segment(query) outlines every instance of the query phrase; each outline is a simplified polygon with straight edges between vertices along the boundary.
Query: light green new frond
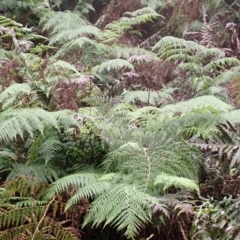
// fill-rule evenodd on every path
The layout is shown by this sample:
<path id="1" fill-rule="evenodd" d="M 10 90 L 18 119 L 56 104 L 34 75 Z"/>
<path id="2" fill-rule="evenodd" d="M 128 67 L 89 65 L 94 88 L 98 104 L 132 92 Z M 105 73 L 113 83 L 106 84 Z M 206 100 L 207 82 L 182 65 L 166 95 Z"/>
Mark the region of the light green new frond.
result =
<path id="1" fill-rule="evenodd" d="M 121 59 L 112 59 L 114 60 L 109 60 L 100 64 L 101 65 L 96 66 L 91 70 L 96 73 L 108 72 L 116 70 L 125 69 L 132 69 L 130 70 L 134 71 L 134 66 L 132 64 L 125 60 Z"/>
<path id="2" fill-rule="evenodd" d="M 62 178 L 54 182 L 48 192 L 47 197 L 50 198 L 51 198 L 65 191 L 69 191 L 69 189 L 74 188 L 79 188 L 87 185 L 93 183 L 91 182 L 96 182 L 96 180 L 98 176 L 96 173 L 80 172 L 81 173 L 72 174 L 68 176 Z"/>
<path id="3" fill-rule="evenodd" d="M 11 85 L 0 94 L 0 101 L 2 104 L 2 108 L 5 109 L 13 104 L 13 103 L 20 94 L 24 94 L 29 95 L 31 92 L 31 87 L 28 85 L 30 84 L 22 83 L 16 83 Z"/>
<path id="4" fill-rule="evenodd" d="M 122 184 L 119 184 L 114 187 L 100 196 L 95 199 L 91 205 L 90 210 L 86 217 L 84 221 L 84 226 L 90 223 L 94 226 L 98 226 L 100 223 L 105 222 L 105 226 L 107 225 L 111 225 L 117 228 L 118 231 L 123 230 L 125 235 L 129 239 L 134 239 L 141 229 L 146 223 L 150 222 L 151 218 L 150 204 L 157 201 L 154 198 L 142 192 L 137 190 L 135 186 L 131 186 Z"/>
<path id="5" fill-rule="evenodd" d="M 193 191 L 195 190 L 196 191 L 199 193 L 199 187 L 197 183 L 193 180 L 183 177 L 174 176 L 170 175 L 164 173 L 157 176 L 154 182 L 154 185 L 163 185 L 164 190 L 166 190 L 171 187 L 173 186 L 176 188 L 185 189 Z"/>

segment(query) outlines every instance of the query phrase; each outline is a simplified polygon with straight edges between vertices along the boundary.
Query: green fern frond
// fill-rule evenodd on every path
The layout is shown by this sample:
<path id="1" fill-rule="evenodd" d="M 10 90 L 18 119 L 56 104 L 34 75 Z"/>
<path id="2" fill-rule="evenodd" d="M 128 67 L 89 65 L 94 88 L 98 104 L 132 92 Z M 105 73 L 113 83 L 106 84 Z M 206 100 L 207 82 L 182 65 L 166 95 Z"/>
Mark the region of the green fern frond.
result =
<path id="1" fill-rule="evenodd" d="M 185 189 L 198 192 L 199 194 L 200 192 L 199 187 L 197 183 L 193 180 L 187 178 L 175 176 L 165 174 L 161 174 L 157 176 L 154 182 L 154 185 L 163 185 L 164 187 L 164 191 L 173 186 L 176 188 Z"/>
<path id="2" fill-rule="evenodd" d="M 4 16 L 0 16 L 0 25 L 3 27 L 13 27 L 13 26 L 17 28 L 21 28 L 23 25 L 19 23 L 18 23 L 15 21 L 11 19 Z"/>
<path id="3" fill-rule="evenodd" d="M 171 51 L 175 49 L 178 50 L 178 49 L 182 49 L 190 51 L 200 51 L 200 52 L 205 49 L 204 47 L 192 41 L 186 41 L 186 40 L 170 36 L 166 36 L 168 37 L 164 37 L 155 44 L 152 49 L 153 51 L 157 51 L 158 55 L 163 56 L 169 56 L 168 52 L 169 50 Z"/>
<path id="4" fill-rule="evenodd" d="M 195 55 L 193 56 L 197 59 L 193 62 L 199 61 L 199 62 L 204 58 L 214 57 L 217 58 L 222 58 L 226 55 L 225 54 L 224 52 L 217 48 L 207 48 L 196 43 L 192 41 L 186 41 L 186 40 L 170 36 L 166 36 L 168 37 L 164 37 L 154 45 L 153 50 L 153 51 L 157 51 L 157 53 L 160 57 L 161 58 L 167 59 L 172 55 L 176 54 L 181 53 L 181 49 L 185 54 L 187 50 L 188 51 L 190 52 L 190 56 Z"/>
<path id="5" fill-rule="evenodd" d="M 103 161 L 102 166 L 103 171 L 108 172 L 112 172 L 119 171 L 124 173 L 126 171 L 134 175 L 136 179 L 142 179 L 137 183 L 146 191 L 152 191 L 151 187 L 156 176 L 161 172 L 178 176 L 182 176 L 191 179 L 197 180 L 200 166 L 197 158 L 193 157 L 200 153 L 194 149 L 188 147 L 183 142 L 175 141 L 167 133 L 162 130 L 157 134 L 152 135 L 150 130 L 145 132 L 137 128 L 131 130 L 129 130 L 121 135 L 120 143 L 123 142 L 123 137 L 125 137 L 125 143 L 122 144 L 117 148 L 106 155 Z M 181 148 L 181 154 L 180 156 L 178 149 Z M 199 160 L 202 157 L 198 156 Z"/>
<path id="6" fill-rule="evenodd" d="M 15 160 L 17 160 L 17 155 L 12 151 L 6 148 L 2 148 L 4 149 L 0 149 L 0 158 L 9 158 Z M 1 170 L 1 165 L 0 168 Z"/>
<path id="7" fill-rule="evenodd" d="M 12 105 L 13 103 L 20 94 L 24 94 L 29 95 L 31 92 L 31 88 L 29 85 L 29 84 L 24 83 L 18 84 L 20 83 L 17 83 L 13 84 L 3 91 L 0 95 L 0 101 L 2 104 L 2 108 L 5 109 Z"/>
<path id="8" fill-rule="evenodd" d="M 73 40 L 68 43 L 67 43 L 59 50 L 55 56 L 56 57 L 60 57 L 68 52 L 73 49 L 78 49 L 84 51 L 86 51 L 89 47 L 94 48 L 90 50 L 96 49 L 94 50 L 99 52 L 100 55 L 100 52 L 112 52 L 111 47 L 101 43 L 96 42 L 96 41 L 86 37 L 80 37 L 79 39 Z"/>
<path id="9" fill-rule="evenodd" d="M 112 55 L 113 53 L 116 57 L 117 58 L 121 58 L 126 59 L 131 62 L 135 62 L 138 63 L 138 57 L 142 59 L 139 60 L 143 61 L 142 57 L 143 58 L 144 57 L 147 59 L 144 61 L 159 61 L 159 60 L 158 56 L 154 53 L 150 51 L 144 50 L 146 49 L 131 47 L 127 47 L 123 45 L 124 46 L 112 46 Z"/>
<path id="10" fill-rule="evenodd" d="M 179 61 L 188 62 L 192 62 L 194 61 L 194 57 L 192 56 L 190 56 L 186 54 L 173 54 L 166 59 L 169 61 Z M 165 56 L 163 55 L 160 56 L 161 58 Z"/>
<path id="11" fill-rule="evenodd" d="M 69 131 L 74 128 L 79 128 L 81 126 L 81 122 L 78 121 L 75 113 L 69 110 L 58 110 L 60 111 L 52 112 L 51 111 L 51 115 L 55 118 L 57 122 L 59 127 L 62 127 Z"/>
<path id="12" fill-rule="evenodd" d="M 34 200 L 30 198 L 27 198 L 29 199 L 22 200 L 18 202 L 15 204 L 17 208 L 31 207 L 38 206 L 43 206 L 47 205 L 47 201 Z"/>
<path id="13" fill-rule="evenodd" d="M 167 105 L 161 108 L 161 111 L 165 112 L 166 110 L 170 115 L 171 111 L 172 113 L 176 112 L 187 113 L 193 112 L 198 109 L 203 111 L 204 113 L 204 109 L 208 111 L 208 110 L 217 112 L 221 113 L 227 112 L 233 109 L 233 106 L 230 105 L 213 96 L 202 96 L 184 102 L 180 102 L 176 104 L 173 104 Z"/>
<path id="14" fill-rule="evenodd" d="M 32 214 L 33 208 L 31 208 L 25 207 L 27 208 L 15 209 L 4 213 L 0 213 L 0 228 L 3 230 L 7 228 L 9 228 L 13 226 L 19 226 L 24 225 L 25 221 L 26 223 L 26 218 L 22 217 L 24 216 L 28 216 L 28 217 L 32 216 Z M 39 219 L 40 219 L 44 212 L 45 208 L 45 206 L 39 206 L 34 208 L 34 218 Z"/>
<path id="15" fill-rule="evenodd" d="M 6 179 L 7 181 L 18 178 L 20 176 L 24 176 L 29 179 L 36 179 L 39 181 L 44 183 L 53 182 L 58 179 L 58 175 L 59 175 L 57 171 L 58 170 L 55 166 L 55 168 L 51 168 L 49 164 L 47 168 L 45 164 L 34 164 L 30 165 L 20 164 L 15 163 L 14 165 L 13 163 L 13 168 L 11 172 L 8 175 Z"/>
<path id="16" fill-rule="evenodd" d="M 57 222 L 45 215 L 46 206 L 35 206 L 33 207 L 19 208 L 9 211 L 7 211 L 0 215 L 0 237 L 5 240 L 12 239 L 19 239 L 23 237 L 25 238 L 32 239 L 46 240 L 53 239 L 66 240 L 64 239 L 73 240 L 79 239 L 68 229 L 63 227 L 61 223 Z"/>
<path id="17" fill-rule="evenodd" d="M 240 109 L 236 109 L 236 110 L 231 111 L 224 114 L 223 115 L 223 116 L 226 120 L 227 121 L 233 124 L 233 125 L 238 124 L 240 123 L 239 115 L 240 113 Z"/>
<path id="18" fill-rule="evenodd" d="M 96 39 L 98 39 L 101 35 L 101 30 L 94 26 L 88 25 L 86 26 L 82 26 L 77 29 L 71 30 L 67 30 L 59 33 L 51 38 L 49 42 L 50 44 L 54 44 L 58 42 L 64 43 L 80 37 L 93 37 Z"/>
<path id="19" fill-rule="evenodd" d="M 27 160 L 27 164 L 30 164 L 36 162 L 45 162 L 46 166 L 51 159 L 53 159 L 57 152 L 61 149 L 62 145 L 57 134 L 57 132 L 54 132 L 49 129 L 46 129 L 43 136 L 41 134 L 32 139 L 28 139 L 28 140 L 25 145 L 26 150 L 27 152 L 26 156 Z"/>
<path id="20" fill-rule="evenodd" d="M 51 137 L 47 138 L 44 140 L 39 148 L 39 153 L 42 159 L 43 158 L 46 164 L 52 159 L 61 148 L 62 146 L 62 144 L 56 136 L 52 135 Z"/>
<path id="21" fill-rule="evenodd" d="M 237 58 L 231 57 L 227 57 L 229 58 L 225 57 L 227 58 L 218 59 L 214 61 L 211 62 L 204 67 L 205 70 L 210 71 L 217 68 L 223 69 L 232 67 L 239 66 L 240 62 Z"/>
<path id="22" fill-rule="evenodd" d="M 65 72 L 71 73 L 75 73 L 79 74 L 78 70 L 71 64 L 67 62 L 62 60 L 59 60 L 57 61 L 51 65 L 46 69 L 47 72 L 51 72 L 51 73 L 55 71 L 59 74 L 60 71 L 64 72 L 67 73 Z"/>
<path id="23" fill-rule="evenodd" d="M 121 59 L 112 59 L 114 60 L 109 60 L 100 64 L 101 65 L 96 66 L 91 70 L 96 73 L 108 72 L 116 70 L 125 69 L 132 69 L 130 70 L 134 71 L 134 66 L 132 64 L 125 60 Z"/>
<path id="24" fill-rule="evenodd" d="M 178 65 L 177 70 L 178 68 L 180 69 L 187 70 L 185 71 L 193 72 L 198 75 L 199 74 L 203 73 L 203 67 L 197 63 L 196 64 L 193 60 L 192 62 L 186 62 L 185 64 L 185 62 Z"/>
<path id="25" fill-rule="evenodd" d="M 105 180 L 100 180 L 89 184 L 88 184 L 77 191 L 74 194 L 68 201 L 65 208 L 67 210 L 71 207 L 78 204 L 82 200 L 86 198 L 88 199 L 92 199 L 97 197 L 102 194 L 111 189 L 113 185 L 109 181 Z"/>
<path id="26" fill-rule="evenodd" d="M 90 210 L 86 217 L 84 221 L 84 226 L 90 223 L 94 226 L 98 226 L 100 223 L 105 222 L 105 226 L 107 225 L 111 225 L 117 228 L 118 231 L 124 230 L 125 231 L 124 235 L 129 239 L 134 239 L 141 229 L 146 223 L 150 222 L 151 218 L 150 204 L 157 201 L 156 199 L 140 191 L 134 186 L 130 186 L 122 184 L 119 184 L 103 194 L 99 197 L 95 199 L 91 205 Z M 108 202 L 108 204 L 104 203 Z"/>
<path id="27" fill-rule="evenodd" d="M 141 3 L 144 5 L 149 7 L 153 9 L 157 9 L 163 6 L 167 1 L 163 0 L 141 0 Z"/>
<path id="28" fill-rule="evenodd" d="M 9 109 L 0 114 L 0 120 L 0 138 L 3 140 L 10 140 L 16 137 L 16 135 L 20 135 L 22 138 L 25 131 L 27 132 L 33 137 L 34 132 L 37 130 L 42 133 L 44 129 L 45 125 L 54 126 L 52 127 L 58 128 L 57 122 L 53 115 L 42 109 L 38 108 L 34 108 L 30 109 Z"/>
<path id="29" fill-rule="evenodd" d="M 64 32 L 62 31 L 74 30 L 79 28 L 79 26 L 84 26 L 87 24 L 86 23 L 79 15 L 69 11 L 63 12 L 54 12 L 49 11 L 41 18 L 40 25 L 42 25 L 43 32 L 44 31 L 51 31 L 51 34 L 54 38 L 55 36 L 55 35 Z"/>
<path id="30" fill-rule="evenodd" d="M 133 12 L 126 12 L 122 18 L 121 18 L 117 21 L 112 22 L 108 24 L 103 32 L 102 31 L 101 39 L 104 43 L 108 43 L 118 39 L 127 31 L 132 30 L 133 26 L 135 25 L 144 23 L 152 21 L 160 16 L 154 9 L 146 7 L 147 8 L 142 8 L 137 10 Z M 141 35 L 140 31 L 137 33 Z"/>
<path id="31" fill-rule="evenodd" d="M 77 188 L 85 186 L 88 184 L 92 184 L 91 183 L 96 181 L 97 175 L 96 173 L 80 172 L 81 173 L 72 174 L 68 176 L 62 178 L 54 182 L 48 192 L 47 197 L 50 198 L 54 197 L 56 195 L 69 190 L 69 188 Z"/>

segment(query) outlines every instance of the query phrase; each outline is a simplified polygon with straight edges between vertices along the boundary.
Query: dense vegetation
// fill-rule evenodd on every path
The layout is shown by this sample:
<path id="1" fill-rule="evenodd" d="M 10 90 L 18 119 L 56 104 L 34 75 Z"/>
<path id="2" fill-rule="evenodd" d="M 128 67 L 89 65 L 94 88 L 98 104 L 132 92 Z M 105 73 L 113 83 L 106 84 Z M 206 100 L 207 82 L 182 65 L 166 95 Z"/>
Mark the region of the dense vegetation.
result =
<path id="1" fill-rule="evenodd" d="M 106 240 L 116 239 L 186 240 L 191 239 L 240 240 L 240 177 L 240 37 L 239 33 L 240 19 L 240 3 L 236 0 L 197 0 L 193 1 L 177 0 L 36 0 L 32 1 L 0 0 L 0 160 L 0 240 L 40 240 L 55 239 L 60 240 L 93 239 Z"/>

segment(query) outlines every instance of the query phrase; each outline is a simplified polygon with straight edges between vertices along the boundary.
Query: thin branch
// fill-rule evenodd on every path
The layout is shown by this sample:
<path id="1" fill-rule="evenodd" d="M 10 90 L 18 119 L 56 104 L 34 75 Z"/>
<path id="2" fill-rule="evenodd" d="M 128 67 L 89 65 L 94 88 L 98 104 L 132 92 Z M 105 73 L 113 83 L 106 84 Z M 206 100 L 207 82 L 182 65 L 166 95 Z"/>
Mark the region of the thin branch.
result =
<path id="1" fill-rule="evenodd" d="M 55 196 L 48 204 L 46 207 L 46 209 L 42 217 L 38 223 L 38 224 L 32 236 L 31 240 L 34 240 L 36 235 L 39 230 L 39 228 L 45 217 L 50 206 L 55 199 L 57 197 Z"/>

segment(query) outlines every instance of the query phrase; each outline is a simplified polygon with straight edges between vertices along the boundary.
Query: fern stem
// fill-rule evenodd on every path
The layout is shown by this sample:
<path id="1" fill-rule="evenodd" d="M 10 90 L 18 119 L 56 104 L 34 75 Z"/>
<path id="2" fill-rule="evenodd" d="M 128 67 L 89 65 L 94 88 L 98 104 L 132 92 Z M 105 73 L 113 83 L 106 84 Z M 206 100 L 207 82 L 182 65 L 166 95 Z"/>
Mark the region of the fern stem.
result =
<path id="1" fill-rule="evenodd" d="M 148 90 L 148 98 L 147 102 L 149 105 L 150 99 L 150 87 Z"/>
<path id="2" fill-rule="evenodd" d="M 48 204 L 46 207 L 46 209 L 44 213 L 37 226 L 32 236 L 31 240 L 34 240 L 36 235 L 39 230 L 39 228 L 41 224 L 44 219 L 44 217 L 45 217 L 50 206 L 55 199 L 57 197 L 55 196 Z"/>
<path id="3" fill-rule="evenodd" d="M 144 148 L 144 153 L 146 157 L 148 164 L 148 171 L 146 184 L 144 192 L 146 192 L 148 185 L 151 173 L 151 163 L 150 158 L 147 154 L 148 150 L 148 148 Z"/>

